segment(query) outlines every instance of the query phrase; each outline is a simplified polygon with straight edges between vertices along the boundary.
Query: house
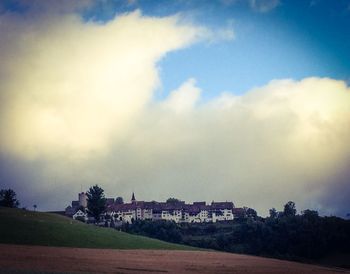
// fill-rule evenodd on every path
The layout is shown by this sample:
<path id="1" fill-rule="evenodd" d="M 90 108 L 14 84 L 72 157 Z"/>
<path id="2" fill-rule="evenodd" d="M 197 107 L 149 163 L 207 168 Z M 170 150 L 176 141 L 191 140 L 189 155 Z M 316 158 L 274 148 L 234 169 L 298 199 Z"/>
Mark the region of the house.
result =
<path id="1" fill-rule="evenodd" d="M 118 204 L 111 204 L 107 205 L 106 215 L 108 215 L 115 220 L 130 224 L 134 220 L 162 220 L 173 221 L 177 223 L 194 223 L 209 222 L 228 221 L 233 220 L 237 211 L 232 202 L 213 202 L 209 205 L 204 202 L 195 202 L 192 204 L 187 204 L 183 201 L 179 201 L 170 203 L 162 202 L 154 202 L 137 201 L 133 192 L 132 198 L 130 203 Z"/>
<path id="2" fill-rule="evenodd" d="M 106 210 L 103 215 L 103 219 L 112 220 L 116 223 L 131 223 L 135 220 L 160 220 L 173 221 L 176 223 L 194 223 L 213 222 L 228 221 L 232 220 L 241 213 L 241 209 L 234 206 L 233 202 L 213 202 L 210 204 L 206 204 L 206 202 L 195 202 L 192 204 L 187 204 L 183 201 L 163 202 L 159 202 L 153 201 L 149 202 L 145 201 L 137 201 L 133 192 L 130 203 L 125 203 L 121 204 L 117 203 L 115 199 L 111 198 L 106 198 Z M 88 218 L 87 214 L 85 210 L 87 203 L 86 193 L 79 193 L 79 201 L 72 201 L 72 205 L 67 207 L 65 213 L 72 218 L 83 217 L 87 220 Z"/>
<path id="3" fill-rule="evenodd" d="M 78 200 L 76 201 L 72 201 L 70 206 L 66 207 L 65 211 L 65 215 L 75 219 L 79 217 L 83 217 L 85 220 L 86 222 L 88 219 L 88 215 L 85 209 L 86 209 L 87 205 L 87 197 L 85 193 L 83 192 L 82 192 L 78 194 Z"/>
<path id="4" fill-rule="evenodd" d="M 78 217 L 79 219 L 79 217 L 84 219 L 84 221 L 87 221 L 88 220 L 88 216 L 86 212 L 80 209 L 72 215 L 72 218 L 76 220 Z"/>

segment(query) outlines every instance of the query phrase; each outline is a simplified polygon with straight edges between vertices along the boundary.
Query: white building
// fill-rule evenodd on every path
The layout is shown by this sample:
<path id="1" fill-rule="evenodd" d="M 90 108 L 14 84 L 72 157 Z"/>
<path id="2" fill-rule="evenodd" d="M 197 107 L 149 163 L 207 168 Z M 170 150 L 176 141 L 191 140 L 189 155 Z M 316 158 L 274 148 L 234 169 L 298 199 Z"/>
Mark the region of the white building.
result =
<path id="1" fill-rule="evenodd" d="M 86 221 L 88 220 L 88 216 L 86 212 L 83 212 L 83 211 L 79 209 L 75 214 L 73 214 L 72 218 L 75 220 L 79 217 L 83 218 L 85 222 Z"/>
<path id="2" fill-rule="evenodd" d="M 173 221 L 177 223 L 191 223 L 216 222 L 233 220 L 236 215 L 241 213 L 243 209 L 239 208 L 235 208 L 233 202 L 213 202 L 208 205 L 204 202 L 195 202 L 192 204 L 187 204 L 183 201 L 176 201 L 171 203 L 161 202 L 154 202 L 137 201 L 133 192 L 132 198 L 130 203 L 119 204 L 112 198 L 106 199 L 106 204 L 107 208 L 104 215 L 108 215 L 116 222 L 131 223 L 135 220 L 162 220 Z M 79 201 L 72 201 L 72 205 L 66 208 L 66 215 L 71 216 L 74 220 L 78 217 L 83 217 L 86 221 L 88 218 L 85 208 L 87 207 L 87 199 L 86 194 L 82 192 L 78 195 Z"/>
<path id="3" fill-rule="evenodd" d="M 233 220 L 235 215 L 239 209 L 234 207 L 233 202 L 212 202 L 209 206 L 204 202 L 195 202 L 192 204 L 186 204 L 182 201 L 171 203 L 137 201 L 133 192 L 131 203 L 119 204 L 110 204 L 107 208 L 106 214 L 110 215 L 114 220 L 126 223 L 130 223 L 134 220 L 162 220 L 173 221 L 177 223 L 183 222 L 190 223 L 213 222 Z"/>

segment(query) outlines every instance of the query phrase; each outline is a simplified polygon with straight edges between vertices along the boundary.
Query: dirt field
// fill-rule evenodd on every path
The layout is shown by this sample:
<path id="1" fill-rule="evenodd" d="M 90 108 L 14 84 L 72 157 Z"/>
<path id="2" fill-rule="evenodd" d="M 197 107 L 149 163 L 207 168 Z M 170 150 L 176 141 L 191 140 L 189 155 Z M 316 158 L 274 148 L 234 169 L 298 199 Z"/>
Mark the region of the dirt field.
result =
<path id="1" fill-rule="evenodd" d="M 340 269 L 334 269 L 317 266 L 257 257 L 217 252 L 191 251 L 168 251 L 146 250 L 116 250 L 52 247 L 30 246 L 6 245 L 0 244 L 0 273 L 26 273 L 30 270 L 30 273 L 46 272 L 53 273 L 155 273 L 287 273 L 350 273 Z"/>

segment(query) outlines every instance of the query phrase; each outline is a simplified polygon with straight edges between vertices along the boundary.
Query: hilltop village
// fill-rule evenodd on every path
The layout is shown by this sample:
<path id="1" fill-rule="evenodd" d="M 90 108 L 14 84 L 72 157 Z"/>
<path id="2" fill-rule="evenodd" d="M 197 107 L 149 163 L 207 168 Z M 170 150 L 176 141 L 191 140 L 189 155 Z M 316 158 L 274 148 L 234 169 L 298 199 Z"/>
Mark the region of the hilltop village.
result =
<path id="1" fill-rule="evenodd" d="M 183 201 L 176 200 L 171 202 L 159 202 L 153 201 L 149 202 L 145 201 L 137 201 L 133 192 L 130 203 L 119 203 L 113 198 L 106 198 L 106 210 L 102 215 L 103 219 L 113 220 L 113 222 L 120 223 L 131 223 L 135 220 L 162 220 L 173 221 L 176 223 L 202 223 L 226 221 L 234 220 L 234 218 L 242 213 L 243 208 L 236 208 L 232 202 L 213 202 L 210 204 L 206 204 L 206 202 L 193 202 L 193 204 L 187 204 Z M 85 222 L 91 220 L 87 213 L 87 197 L 85 192 L 79 193 L 77 201 L 72 201 L 71 205 L 65 209 L 65 214 L 75 219 L 83 219 Z"/>

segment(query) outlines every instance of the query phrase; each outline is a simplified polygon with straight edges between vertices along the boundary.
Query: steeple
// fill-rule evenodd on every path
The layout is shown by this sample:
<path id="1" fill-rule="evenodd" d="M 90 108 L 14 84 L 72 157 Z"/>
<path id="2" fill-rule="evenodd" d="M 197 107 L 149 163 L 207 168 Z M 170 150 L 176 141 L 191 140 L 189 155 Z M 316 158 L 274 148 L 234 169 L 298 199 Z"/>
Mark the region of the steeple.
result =
<path id="1" fill-rule="evenodd" d="M 132 195 L 131 202 L 134 203 L 136 202 L 135 196 L 133 191 Z"/>

